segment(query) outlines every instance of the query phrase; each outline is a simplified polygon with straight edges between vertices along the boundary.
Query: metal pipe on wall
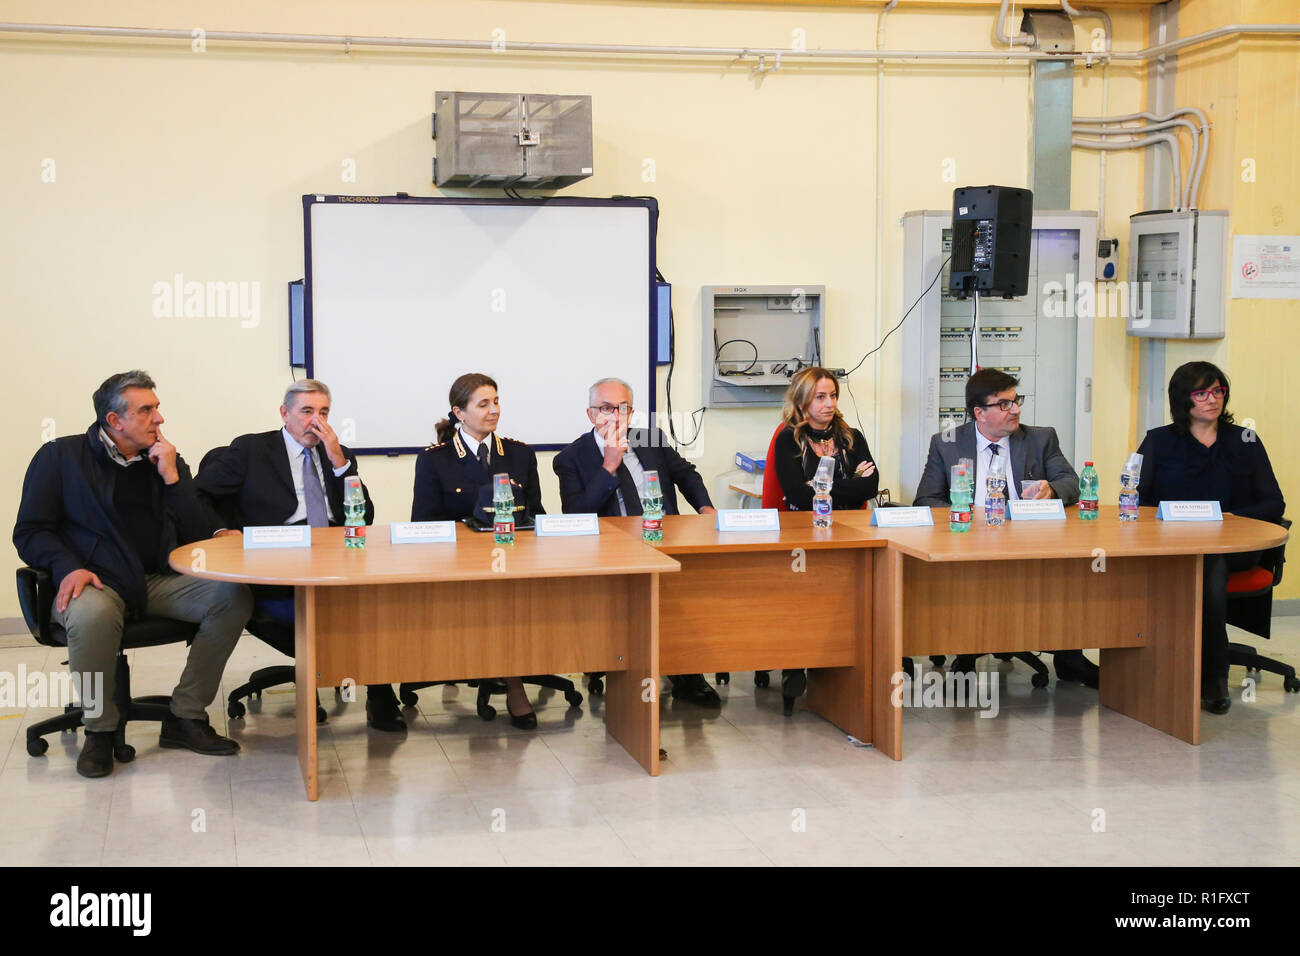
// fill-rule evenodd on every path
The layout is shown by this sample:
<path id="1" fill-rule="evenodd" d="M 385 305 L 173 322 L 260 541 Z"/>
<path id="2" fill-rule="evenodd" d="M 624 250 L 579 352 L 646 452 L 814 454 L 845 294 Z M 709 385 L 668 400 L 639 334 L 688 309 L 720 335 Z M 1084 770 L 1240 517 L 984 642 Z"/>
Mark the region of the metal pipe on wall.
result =
<path id="1" fill-rule="evenodd" d="M 1184 181 L 1181 199 L 1182 207 L 1186 209 L 1197 209 L 1198 195 L 1194 175 L 1201 148 L 1201 140 L 1199 131 L 1195 124 L 1185 119 L 1177 118 L 1162 122 L 1133 127 L 1118 126 L 1108 127 L 1077 120 L 1072 125 L 1072 132 L 1096 136 L 1113 136 L 1117 135 L 1136 136 L 1181 126 L 1190 130 L 1192 138 L 1192 152 L 1187 168 L 1187 175 Z M 1181 168 L 1181 149 L 1180 147 L 1178 161 Z"/>
<path id="2" fill-rule="evenodd" d="M 1075 117 L 1074 121 L 1078 123 L 1122 123 L 1136 120 L 1167 121 L 1180 116 L 1190 115 L 1196 117 L 1199 124 L 1200 142 L 1200 155 L 1195 157 L 1195 171 L 1189 169 L 1189 176 L 1192 180 L 1190 191 L 1192 208 L 1197 208 L 1199 201 L 1199 192 L 1209 148 L 1210 123 L 1205 112 L 1197 107 L 1180 107 L 1163 114 L 1140 112 L 1109 117 Z"/>
<path id="3" fill-rule="evenodd" d="M 1177 141 L 1173 135 L 1166 133 L 1156 133 L 1141 139 L 1120 143 L 1114 143 L 1097 140 L 1087 140 L 1076 136 L 1071 138 L 1071 145 L 1083 148 L 1101 150 L 1124 150 L 1144 147 L 1163 142 L 1170 149 L 1174 183 L 1173 194 L 1175 204 L 1179 203 L 1182 192 L 1182 180 Z M 1174 210 L 1181 211 L 1181 206 Z"/>
<path id="4" fill-rule="evenodd" d="M 1073 19 L 1088 17 L 1094 17 L 1102 20 L 1105 37 L 1105 52 L 1110 54 L 1113 44 L 1113 27 L 1110 17 L 1104 10 L 1097 8 L 1082 7 L 1076 8 L 1071 6 L 1068 0 L 1061 0 L 1062 10 Z"/>

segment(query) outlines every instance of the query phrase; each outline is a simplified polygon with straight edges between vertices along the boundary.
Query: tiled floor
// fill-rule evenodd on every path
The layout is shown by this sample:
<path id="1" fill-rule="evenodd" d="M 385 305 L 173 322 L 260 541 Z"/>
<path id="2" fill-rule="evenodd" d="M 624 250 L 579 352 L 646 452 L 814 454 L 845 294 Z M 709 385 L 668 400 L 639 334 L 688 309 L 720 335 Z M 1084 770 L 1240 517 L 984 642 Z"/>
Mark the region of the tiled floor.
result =
<path id="1" fill-rule="evenodd" d="M 54 737 L 45 758 L 27 757 L 23 729 L 54 710 L 0 711 L 0 861 L 10 864 L 437 865 L 621 864 L 768 865 L 805 864 L 1300 864 L 1300 695 L 1284 695 L 1279 678 L 1264 675 L 1253 703 L 1241 700 L 1242 669 L 1233 669 L 1234 705 L 1227 717 L 1203 716 L 1203 744 L 1197 749 L 1098 706 L 1096 693 L 1071 684 L 1032 690 L 1027 667 L 984 659 L 980 666 L 1000 673 L 1000 714 L 988 720 L 969 710 L 918 709 L 905 712 L 903 762 L 854 745 L 836 728 L 804 710 L 782 718 L 779 689 L 756 690 L 750 674 L 734 674 L 719 712 L 662 700 L 663 746 L 670 752 L 659 779 L 649 778 L 604 731 L 599 697 L 572 713 L 557 694 L 541 697 L 539 731 L 524 732 L 476 718 L 472 689 L 426 689 L 405 738 L 367 730 L 361 705 L 326 702 L 331 715 L 321 734 L 321 800 L 306 802 L 296 760 L 291 689 L 268 692 L 259 711 L 229 723 L 221 706 L 212 707 L 212 720 L 244 744 L 237 758 L 212 758 L 158 748 L 156 725 L 139 724 L 130 736 L 139 756 L 103 780 L 83 780 L 74 770 L 81 737 Z M 135 693 L 167 693 L 179 670 L 183 647 L 141 650 L 132 660 Z M 34 646 L 0 649 L 0 671 L 59 669 L 63 654 Z M 279 656 L 246 636 L 226 671 L 229 687 Z M 1300 617 L 1277 618 L 1269 655 L 1300 662 Z"/>

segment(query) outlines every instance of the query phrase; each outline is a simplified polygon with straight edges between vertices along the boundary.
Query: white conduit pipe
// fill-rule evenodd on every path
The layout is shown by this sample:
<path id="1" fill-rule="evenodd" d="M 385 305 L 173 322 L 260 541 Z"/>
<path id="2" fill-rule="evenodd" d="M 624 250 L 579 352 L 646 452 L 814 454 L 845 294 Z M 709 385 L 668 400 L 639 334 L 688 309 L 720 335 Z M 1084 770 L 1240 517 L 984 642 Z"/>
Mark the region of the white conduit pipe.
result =
<path id="1" fill-rule="evenodd" d="M 1002 0 L 995 26 L 995 33 L 998 41 L 1009 46 L 1034 46 L 1035 39 L 1030 33 L 1018 32 L 1013 36 L 1006 34 L 1006 21 L 1010 0 Z"/>
<path id="2" fill-rule="evenodd" d="M 1164 114 L 1155 114 L 1148 112 L 1140 112 L 1109 117 L 1076 117 L 1073 121 L 1079 123 L 1122 123 L 1141 119 L 1155 121 L 1164 121 L 1185 115 L 1195 116 L 1200 126 L 1201 139 L 1199 156 L 1195 158 L 1196 167 L 1194 171 L 1189 170 L 1189 178 L 1193 179 L 1189 190 L 1193 208 L 1198 208 L 1200 188 L 1209 148 L 1209 134 L 1210 126 L 1207 115 L 1201 109 L 1194 107 L 1181 107 Z"/>
<path id="3" fill-rule="evenodd" d="M 1101 150 L 1122 150 L 1138 148 L 1163 143 L 1170 149 L 1174 186 L 1172 195 L 1175 211 L 1183 211 L 1179 204 L 1182 191 L 1182 182 L 1177 141 L 1173 135 L 1166 133 L 1157 133 L 1146 137 L 1128 142 L 1116 143 L 1097 140 L 1087 140 L 1076 136 L 1072 137 L 1071 144 L 1081 148 Z"/>
<path id="4" fill-rule="evenodd" d="M 800 50 L 747 47 L 698 47 L 550 42 L 510 41 L 503 46 L 498 41 L 421 38 L 274 33 L 205 30 L 204 39 L 243 42 L 331 45 L 346 49 L 360 47 L 529 53 L 551 53 L 715 57 L 737 59 L 782 54 L 787 61 L 795 59 L 822 60 L 922 60 L 937 61 L 982 60 L 1001 62 L 1008 60 L 1084 60 L 1091 63 L 1099 58 L 1141 62 L 1205 42 L 1232 35 L 1278 35 L 1300 36 L 1300 24 L 1233 24 L 1180 40 L 1137 51 L 1051 53 L 1027 50 L 978 51 L 838 50 Z M 192 41 L 197 34 L 188 29 L 120 27 L 0 22 L 0 33 L 95 36 Z"/>
<path id="5" fill-rule="evenodd" d="M 1197 194 L 1193 184 L 1195 170 L 1201 146 L 1199 131 L 1195 124 L 1187 120 L 1179 118 L 1152 124 L 1134 127 L 1097 127 L 1082 121 L 1075 121 L 1072 125 L 1072 132 L 1096 136 L 1106 136 L 1119 135 L 1136 136 L 1181 126 L 1190 130 L 1192 138 L 1192 151 L 1187 170 L 1187 176 L 1184 182 L 1184 189 L 1181 199 L 1183 208 L 1193 209 L 1197 208 Z M 1181 149 L 1179 149 L 1179 162 L 1181 167 Z"/>
<path id="6" fill-rule="evenodd" d="M 875 301 L 875 343 L 881 343 L 883 332 L 883 256 L 884 234 L 883 205 L 883 123 L 882 119 L 883 97 L 883 61 L 877 60 L 876 65 L 876 152 L 875 156 L 876 188 L 876 200 L 875 211 L 876 225 L 874 267 Z M 877 348 L 875 359 L 873 391 L 874 401 L 873 441 L 879 446 L 883 417 L 882 413 L 883 405 L 879 400 L 883 361 L 883 352 Z M 890 0 L 882 10 L 878 19 L 875 45 L 878 51 L 883 45 L 885 20 L 890 11 L 897 6 L 899 0 Z"/>
<path id="7" fill-rule="evenodd" d="M 1063 11 L 1072 18 L 1093 17 L 1101 19 L 1104 25 L 1105 43 L 1105 52 L 1109 54 L 1112 48 L 1113 27 L 1110 17 L 1104 10 L 1097 8 L 1080 7 L 1078 8 L 1072 7 L 1068 0 L 1061 0 L 1061 6 Z"/>

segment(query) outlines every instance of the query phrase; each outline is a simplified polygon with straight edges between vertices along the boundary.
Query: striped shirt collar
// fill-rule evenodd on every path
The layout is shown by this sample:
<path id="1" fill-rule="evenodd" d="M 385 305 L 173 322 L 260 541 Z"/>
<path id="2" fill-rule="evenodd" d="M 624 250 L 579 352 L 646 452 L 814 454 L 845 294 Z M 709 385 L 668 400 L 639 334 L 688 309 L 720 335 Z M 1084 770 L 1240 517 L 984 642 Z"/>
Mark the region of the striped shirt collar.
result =
<path id="1" fill-rule="evenodd" d="M 98 430 L 99 437 L 112 461 L 123 468 L 144 459 L 143 453 L 139 453 L 128 459 L 107 434 L 101 424 Z"/>

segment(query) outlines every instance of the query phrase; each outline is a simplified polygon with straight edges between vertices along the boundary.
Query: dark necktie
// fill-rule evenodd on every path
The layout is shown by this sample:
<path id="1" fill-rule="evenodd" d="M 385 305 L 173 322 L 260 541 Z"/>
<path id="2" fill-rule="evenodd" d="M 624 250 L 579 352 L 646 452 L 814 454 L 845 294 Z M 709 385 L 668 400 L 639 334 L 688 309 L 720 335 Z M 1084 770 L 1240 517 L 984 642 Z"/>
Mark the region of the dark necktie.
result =
<path id="1" fill-rule="evenodd" d="M 625 513 L 631 516 L 639 516 L 643 514 L 639 492 L 630 471 L 621 460 L 616 473 Z"/>
<path id="2" fill-rule="evenodd" d="M 313 527 L 329 527 L 328 511 L 321 483 L 311 458 L 311 449 L 304 449 L 303 453 L 302 476 L 307 524 Z"/>
<path id="3" fill-rule="evenodd" d="M 489 452 L 488 439 L 486 438 L 480 444 L 477 451 L 477 456 L 478 460 L 485 470 L 489 470 Z"/>

